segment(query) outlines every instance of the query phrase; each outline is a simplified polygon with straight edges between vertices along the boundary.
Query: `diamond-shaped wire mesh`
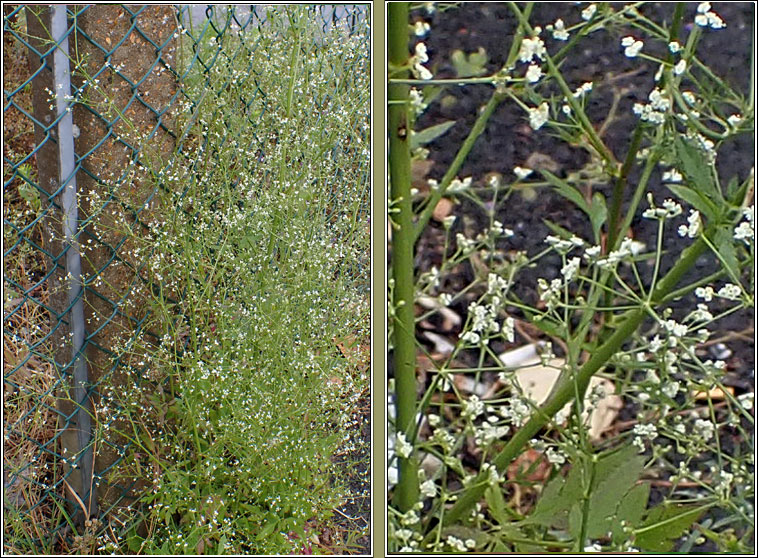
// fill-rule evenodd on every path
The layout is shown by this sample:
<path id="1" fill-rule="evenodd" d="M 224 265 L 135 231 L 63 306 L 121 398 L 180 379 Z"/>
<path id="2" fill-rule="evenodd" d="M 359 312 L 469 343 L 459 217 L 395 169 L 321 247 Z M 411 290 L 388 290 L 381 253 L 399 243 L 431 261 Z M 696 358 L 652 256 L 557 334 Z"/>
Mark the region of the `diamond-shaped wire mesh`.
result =
<path id="1" fill-rule="evenodd" d="M 235 91 L 235 84 L 215 79 L 213 69 L 234 64 L 258 84 L 253 64 L 257 42 L 233 40 L 267 24 L 267 7 L 92 5 L 67 7 L 67 28 L 56 43 L 50 33 L 51 6 L 3 6 L 3 261 L 4 492 L 7 512 L 34 524 L 42 549 L 70 533 L 60 510 L 76 515 L 84 506 L 96 518 L 116 514 L 128 518 L 130 507 L 152 479 L 124 476 L 119 468 L 129 449 L 125 437 L 105 435 L 124 426 L 109 419 L 101 391 L 107 386 L 125 390 L 150 380 L 134 349 L 140 339 L 153 338 L 144 301 L 151 289 L 161 288 L 148 275 L 150 222 L 179 210 L 161 204 L 158 190 L 169 188 L 161 176 L 146 175 L 145 169 L 161 168 L 161 161 L 183 162 L 182 153 L 199 137 L 189 132 L 195 122 L 185 116 L 204 103 L 218 104 Z M 368 6 L 309 6 L 309 14 L 325 32 L 337 24 L 352 30 L 367 23 Z M 57 138 L 67 112 L 57 109 L 60 95 L 73 116 L 74 174 L 60 178 L 62 146 L 72 138 Z M 78 197 L 78 233 L 74 240 L 65 238 L 62 192 L 74 183 Z M 71 91 L 56 91 L 54 53 L 66 42 L 68 48 Z M 246 100 L 251 129 L 276 102 L 260 87 Z M 72 353 L 72 309 L 78 300 L 84 301 L 84 344 L 79 354 Z M 73 369 L 83 355 L 88 375 L 87 398 L 76 401 Z M 84 412 L 92 414 L 98 426 L 84 448 L 76 432 Z M 266 145 L 262 138 L 258 145 L 245 146 L 251 155 L 239 172 L 255 172 L 255 163 L 265 157 Z M 88 493 L 84 474 L 91 467 L 96 503 L 79 501 Z M 82 276 L 71 277 L 68 257 L 80 255 Z M 314 100 L 314 112 L 329 104 L 328 94 Z M 341 191 L 334 189 L 332 208 L 341 205 Z M 81 284 L 82 292 L 69 300 L 71 285 Z M 357 278 L 368 277 L 367 268 L 351 270 Z M 369 210 L 367 199 L 361 220 L 367 222 Z"/>

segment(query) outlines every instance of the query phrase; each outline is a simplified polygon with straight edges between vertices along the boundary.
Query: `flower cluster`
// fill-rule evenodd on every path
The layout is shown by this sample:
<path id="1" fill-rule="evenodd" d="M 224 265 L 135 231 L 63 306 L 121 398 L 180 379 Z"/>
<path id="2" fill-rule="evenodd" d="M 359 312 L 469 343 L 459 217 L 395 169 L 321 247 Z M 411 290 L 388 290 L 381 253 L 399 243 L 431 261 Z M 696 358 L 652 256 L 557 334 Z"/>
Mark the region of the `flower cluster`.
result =
<path id="1" fill-rule="evenodd" d="M 569 34 L 565 27 L 563 20 L 559 18 L 555 22 L 554 24 L 550 24 L 546 26 L 547 30 L 552 32 L 552 36 L 555 40 L 566 41 L 569 39 Z"/>
<path id="2" fill-rule="evenodd" d="M 631 36 L 625 36 L 621 41 L 621 45 L 625 47 L 624 52 L 625 56 L 632 58 L 636 57 L 642 49 L 644 45 L 643 41 L 638 40 Z"/>
<path id="3" fill-rule="evenodd" d="M 711 6 L 710 2 L 701 2 L 697 8 L 697 14 L 695 17 L 695 23 L 702 27 L 710 27 L 713 29 L 720 29 L 726 27 L 726 24 L 715 12 L 711 11 Z"/>
<path id="4" fill-rule="evenodd" d="M 633 107 L 633 112 L 640 117 L 641 120 L 650 122 L 654 124 L 662 124 L 665 119 L 665 114 L 671 107 L 671 101 L 666 97 L 660 89 L 656 88 L 651 91 L 649 98 L 650 104 L 635 103 Z"/>
<path id="5" fill-rule="evenodd" d="M 652 194 L 648 193 L 647 199 L 650 206 L 647 210 L 644 211 L 642 215 L 644 218 L 655 219 L 669 219 L 682 214 L 682 208 L 680 204 L 671 199 L 664 200 L 661 207 L 656 207 L 653 199 Z"/>
<path id="6" fill-rule="evenodd" d="M 419 79 L 426 80 L 432 79 L 432 74 L 423 64 L 427 63 L 429 59 L 426 46 L 423 42 L 418 42 L 415 47 L 415 54 L 411 57 L 412 71 L 415 77 Z"/>
<path id="7" fill-rule="evenodd" d="M 520 61 L 526 63 L 532 62 L 534 58 L 544 60 L 546 53 L 546 49 L 544 43 L 540 37 L 535 35 L 534 37 L 528 38 L 523 38 L 518 55 Z"/>
<path id="8" fill-rule="evenodd" d="M 702 229 L 702 223 L 699 211 L 695 210 L 690 210 L 690 213 L 687 219 L 689 225 L 681 225 L 678 230 L 678 234 L 683 237 L 686 236 L 690 238 L 695 238 Z"/>
<path id="9" fill-rule="evenodd" d="M 547 103 L 543 102 L 539 107 L 535 108 L 528 108 L 529 116 L 529 122 L 532 129 L 536 130 L 543 126 L 549 119 L 549 107 Z"/>
<path id="10" fill-rule="evenodd" d="M 737 240 L 742 240 L 745 244 L 750 245 L 754 240 L 754 206 L 751 206 L 743 209 L 743 216 L 745 220 L 740 222 L 735 229 L 734 234 L 734 238 Z"/>

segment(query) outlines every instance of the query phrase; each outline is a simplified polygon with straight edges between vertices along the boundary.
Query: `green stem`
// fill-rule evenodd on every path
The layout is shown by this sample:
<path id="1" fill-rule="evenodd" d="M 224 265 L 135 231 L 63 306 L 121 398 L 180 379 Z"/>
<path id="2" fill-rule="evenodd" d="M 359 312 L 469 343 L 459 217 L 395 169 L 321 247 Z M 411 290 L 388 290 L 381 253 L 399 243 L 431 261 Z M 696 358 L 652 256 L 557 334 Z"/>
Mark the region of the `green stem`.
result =
<path id="1" fill-rule="evenodd" d="M 431 192 L 423 209 L 420 214 L 415 226 L 414 241 L 418 238 L 431 217 L 435 207 L 445 193 L 449 185 L 456 177 L 458 172 L 477 139 L 484 130 L 489 119 L 499 104 L 504 100 L 505 95 L 495 91 L 492 95 L 475 122 L 473 127 L 441 181 L 437 189 Z"/>
<path id="2" fill-rule="evenodd" d="M 393 218 L 398 227 L 393 231 L 392 244 L 392 265 L 395 287 L 393 292 L 395 311 L 394 336 L 394 362 L 397 418 L 396 432 L 405 434 L 409 442 L 414 428 L 414 421 L 416 406 L 416 356 L 414 305 L 414 243 L 413 210 L 411 202 L 411 186 L 410 125 L 408 111 L 409 86 L 401 83 L 389 83 L 388 91 L 389 155 L 390 195 L 398 211 Z M 402 2 L 389 4 L 388 41 L 389 63 L 399 67 L 405 65 L 409 59 L 407 26 L 408 22 L 408 3 Z M 418 500 L 419 494 L 417 468 L 412 455 L 408 458 L 399 458 L 399 481 L 394 494 L 394 503 L 402 513 L 410 510 Z"/>
<path id="3" fill-rule="evenodd" d="M 545 58 L 550 74 L 556 81 L 572 110 L 579 120 L 582 129 L 586 135 L 589 142 L 601 158 L 605 161 L 607 168 L 611 175 L 615 176 L 618 172 L 617 163 L 613 154 L 605 145 L 598 135 L 585 113 L 583 108 L 579 102 L 574 96 L 573 92 L 569 87 L 553 59 L 549 54 L 545 53 Z M 514 2 L 508 2 L 509 6 L 529 34 L 534 36 L 534 32 L 524 15 Z"/>
<path id="4" fill-rule="evenodd" d="M 611 201 L 611 207 L 609 212 L 608 229 L 608 241 L 606 244 L 607 253 L 616 248 L 616 240 L 622 232 L 619 221 L 624 190 L 627 184 L 628 175 L 631 168 L 634 163 L 641 142 L 643 131 L 642 120 L 638 120 L 631 143 L 625 159 L 618 176 L 615 181 Z"/>
<path id="5" fill-rule="evenodd" d="M 536 410 L 530 419 L 510 440 L 492 462 L 500 473 L 519 455 L 523 448 L 541 429 L 545 427 L 551 418 L 575 396 L 575 387 L 573 382 L 565 382 L 560 389 L 553 392 L 542 406 Z M 631 337 L 648 314 L 646 306 L 625 312 L 621 318 L 618 328 L 576 373 L 576 383 L 580 397 L 584 394 L 591 378 Z M 651 301 L 651 305 L 656 304 L 672 290 L 684 274 L 694 265 L 696 260 L 708 247 L 701 237 L 682 252 L 678 261 L 658 284 Z M 472 483 L 472 487 L 463 494 L 452 508 L 448 510 L 442 522 L 442 526 L 450 525 L 467 514 L 482 497 L 487 486 L 487 475 L 481 475 Z"/>
<path id="6" fill-rule="evenodd" d="M 472 148 L 476 140 L 484 130 L 489 119 L 499 104 L 505 99 L 506 90 L 501 91 L 496 89 L 475 122 L 468 136 L 462 145 L 439 185 L 438 189 L 431 193 L 426 204 L 420 213 L 415 228 L 414 243 L 418 238 L 431 217 L 435 207 L 445 193 L 452 180 L 455 179 L 459 170 Z M 524 24 L 528 25 L 528 19 L 535 3 L 531 2 L 526 6 L 509 52 L 504 68 L 506 69 L 513 65 L 518 54 L 524 33 Z"/>

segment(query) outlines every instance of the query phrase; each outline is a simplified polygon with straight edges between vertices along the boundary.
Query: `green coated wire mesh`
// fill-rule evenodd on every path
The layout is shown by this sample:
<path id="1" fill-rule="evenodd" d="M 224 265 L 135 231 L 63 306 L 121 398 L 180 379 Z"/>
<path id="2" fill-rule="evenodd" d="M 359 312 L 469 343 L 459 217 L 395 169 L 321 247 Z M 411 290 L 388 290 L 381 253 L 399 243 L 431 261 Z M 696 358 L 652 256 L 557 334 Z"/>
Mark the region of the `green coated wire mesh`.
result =
<path id="1" fill-rule="evenodd" d="M 272 10 L 283 9 L 264 6 L 95 5 L 65 6 L 65 24 L 60 34 L 53 33 L 54 6 L 3 6 L 3 363 L 4 497 L 6 516 L 31 523 L 40 549 L 49 549 L 71 534 L 69 516 L 79 523 L 91 518 L 102 524 L 131 521 L 140 491 L 154 481 L 148 464 L 140 478 L 132 461 L 129 474 L 122 473 L 126 459 L 135 460 L 128 439 L 108 434 L 125 426 L 109 418 L 111 402 L 103 393 L 153 382 L 137 349 L 146 339 L 159 342 L 143 303 L 149 291 L 162 288 L 149 268 L 153 224 L 187 208 L 183 200 L 199 161 L 189 159 L 204 139 L 194 125 L 201 106 L 223 119 L 223 103 L 235 102 L 253 132 L 238 171 L 264 183 L 272 178 L 259 169 L 271 146 L 271 135 L 260 125 L 281 100 L 268 95 L 266 73 L 258 59 L 271 43 Z M 368 5 L 315 5 L 304 8 L 320 30 L 312 40 L 326 40 L 337 26 L 349 36 L 366 30 L 369 17 Z M 366 144 L 337 140 L 328 158 L 364 160 L 357 175 L 368 191 L 368 123 L 355 121 L 348 125 L 365 131 Z M 75 189 L 78 201 L 75 238 L 65 237 L 66 210 L 62 201 L 65 188 Z M 368 292 L 368 256 L 364 262 L 345 269 Z M 178 192 L 165 177 L 179 167 L 187 174 L 187 189 Z M 328 110 L 331 93 L 325 89 L 312 97 L 314 115 Z M 344 191 L 335 185 L 327 211 L 335 213 L 345 204 Z M 350 80 L 357 68 L 341 67 L 330 71 L 336 81 Z M 367 194 L 355 222 L 369 223 L 369 199 Z M 248 86 L 243 89 L 222 70 L 233 66 Z M 73 369 L 84 365 L 88 383 L 79 385 Z M 72 309 L 83 301 L 84 322 L 78 325 Z M 84 412 L 98 426 L 85 434 Z M 71 86 L 55 80 L 65 69 Z M 286 32 L 286 18 L 276 18 L 280 33 Z M 78 331 L 84 335 L 81 348 L 74 343 Z M 71 261 L 81 262 L 81 274 L 71 268 Z M 77 397 L 76 386 L 86 388 L 86 397 Z M 234 129 L 220 142 L 234 141 Z M 59 56 L 64 46 L 69 50 L 65 60 Z M 61 174 L 72 163 L 74 173 Z M 72 137 L 59 136 L 67 129 Z M 180 301 L 182 292 L 171 293 Z"/>

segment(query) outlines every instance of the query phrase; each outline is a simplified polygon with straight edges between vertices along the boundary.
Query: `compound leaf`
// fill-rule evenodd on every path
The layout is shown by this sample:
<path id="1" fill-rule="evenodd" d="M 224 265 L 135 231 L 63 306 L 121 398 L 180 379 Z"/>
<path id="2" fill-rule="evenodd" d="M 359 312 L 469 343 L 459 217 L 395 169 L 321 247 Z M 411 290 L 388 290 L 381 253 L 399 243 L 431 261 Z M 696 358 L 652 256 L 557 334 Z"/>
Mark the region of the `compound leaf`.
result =
<path id="1" fill-rule="evenodd" d="M 654 552 L 668 552 L 673 548 L 675 540 L 681 536 L 689 527 L 701 517 L 706 510 L 707 506 L 676 504 L 661 504 L 651 510 L 642 525 L 635 530 L 634 545 L 642 550 Z"/>

